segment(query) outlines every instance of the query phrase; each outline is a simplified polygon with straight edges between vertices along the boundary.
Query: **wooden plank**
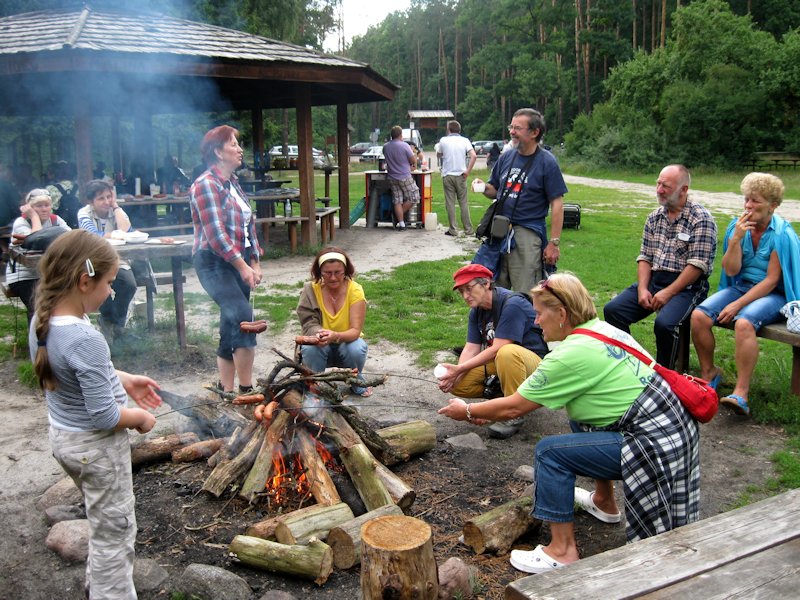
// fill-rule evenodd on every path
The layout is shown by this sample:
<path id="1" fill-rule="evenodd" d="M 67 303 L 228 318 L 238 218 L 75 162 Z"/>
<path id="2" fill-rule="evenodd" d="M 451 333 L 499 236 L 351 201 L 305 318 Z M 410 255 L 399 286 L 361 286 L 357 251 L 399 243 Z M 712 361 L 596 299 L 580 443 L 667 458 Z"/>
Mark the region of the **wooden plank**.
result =
<path id="1" fill-rule="evenodd" d="M 675 598 L 702 598 L 706 600 L 718 600 L 738 598 L 771 600 L 777 598 L 786 598 L 797 597 L 800 586 L 800 538 L 765 550 L 761 552 L 730 563 L 703 575 L 676 584 L 642 597 L 651 600 L 671 600 Z"/>
<path id="2" fill-rule="evenodd" d="M 565 568 L 520 579 L 506 587 L 505 596 L 506 600 L 547 599 L 569 600 L 598 597 L 633 598 L 657 591 L 685 580 L 696 578 L 735 561 L 800 537 L 800 489 L 796 489 L 751 505 L 725 513 L 637 542 L 583 559 Z"/>

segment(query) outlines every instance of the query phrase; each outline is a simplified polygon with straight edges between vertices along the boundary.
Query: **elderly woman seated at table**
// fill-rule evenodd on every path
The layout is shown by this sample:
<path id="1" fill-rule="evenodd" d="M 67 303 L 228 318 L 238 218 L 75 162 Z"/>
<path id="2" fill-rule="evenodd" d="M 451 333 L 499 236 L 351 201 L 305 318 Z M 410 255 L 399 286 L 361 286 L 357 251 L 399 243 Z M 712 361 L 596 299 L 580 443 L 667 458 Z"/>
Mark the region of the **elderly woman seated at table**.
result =
<path id="1" fill-rule="evenodd" d="M 303 335 L 313 339 L 314 343 L 301 345 L 302 362 L 315 373 L 322 372 L 327 367 L 357 368 L 360 378 L 367 356 L 368 346 L 361 336 L 365 319 L 367 304 L 362 286 L 353 280 L 355 268 L 346 251 L 329 246 L 318 253 L 311 266 L 312 281 L 305 283 L 296 309 L 301 325 Z M 368 398 L 372 393 L 372 388 L 352 385 L 353 394 Z"/>
<path id="2" fill-rule="evenodd" d="M 735 359 L 737 378 L 733 392 L 719 400 L 739 414 L 750 415 L 749 399 L 750 381 L 758 358 L 759 350 L 756 334 L 762 326 L 781 320 L 780 310 L 787 301 L 800 299 L 800 245 L 791 225 L 775 213 L 783 198 L 784 186 L 779 177 L 764 173 L 750 173 L 742 180 L 741 189 L 744 196 L 744 210 L 741 216 L 732 220 L 728 227 L 724 238 L 721 279 L 718 291 L 703 302 L 692 313 L 691 324 L 692 338 L 696 349 L 702 377 L 710 381 L 713 387 L 718 387 L 722 372 L 714 363 L 715 338 L 711 328 L 715 324 L 733 324 L 735 339 Z"/>
<path id="3" fill-rule="evenodd" d="M 699 427 L 664 380 L 643 362 L 617 347 L 575 330 L 584 328 L 642 350 L 633 337 L 598 319 L 590 293 L 572 273 L 557 273 L 532 290 L 537 319 L 546 340 L 562 342 L 543 359 L 534 373 L 511 396 L 470 404 L 454 397 L 438 412 L 456 420 L 466 420 L 477 424 L 515 418 L 544 406 L 551 409 L 565 408 L 573 433 L 544 437 L 535 446 L 535 489 L 532 515 L 550 524 L 551 540 L 547 546 L 538 545 L 533 551 L 513 550 L 510 563 L 519 570 L 539 574 L 579 560 L 573 525 L 575 504 L 605 523 L 617 523 L 622 519 L 614 497 L 614 480 L 623 480 L 628 541 L 645 538 L 699 519 Z M 577 475 L 595 479 L 594 492 L 574 487 Z"/>
<path id="4" fill-rule="evenodd" d="M 49 191 L 45 189 L 37 188 L 30 191 L 27 195 L 24 204 L 18 208 L 21 214 L 12 224 L 12 239 L 18 242 L 31 233 L 53 227 L 59 227 L 65 230 L 70 229 L 64 220 L 52 213 L 52 202 Z M 35 305 L 35 292 L 39 277 L 37 268 L 30 268 L 11 260 L 6 266 L 6 283 L 11 291 L 21 299 L 26 308 L 28 324 L 33 316 Z"/>
<path id="5" fill-rule="evenodd" d="M 78 227 L 110 240 L 121 237 L 125 233 L 133 230 L 130 219 L 123 209 L 118 205 L 114 188 L 106 181 L 98 179 L 89 181 L 82 196 L 87 204 L 78 211 Z M 136 281 L 130 265 L 125 261 L 120 261 L 118 273 L 112 284 L 114 294 L 109 296 L 100 307 L 99 327 L 109 344 L 113 344 L 114 339 L 122 337 L 127 319 L 128 309 L 136 291 Z"/>

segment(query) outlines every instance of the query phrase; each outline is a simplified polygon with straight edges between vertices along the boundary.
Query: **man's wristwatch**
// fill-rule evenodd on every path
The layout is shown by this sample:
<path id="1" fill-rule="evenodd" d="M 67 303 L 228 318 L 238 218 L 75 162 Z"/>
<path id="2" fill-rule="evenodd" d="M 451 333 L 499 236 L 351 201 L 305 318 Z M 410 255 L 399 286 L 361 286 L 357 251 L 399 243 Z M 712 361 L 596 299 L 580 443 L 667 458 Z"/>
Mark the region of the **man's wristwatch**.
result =
<path id="1" fill-rule="evenodd" d="M 560 238 L 556 237 L 552 238 L 550 238 L 549 242 L 553 244 L 554 246 L 558 247 L 560 244 Z"/>

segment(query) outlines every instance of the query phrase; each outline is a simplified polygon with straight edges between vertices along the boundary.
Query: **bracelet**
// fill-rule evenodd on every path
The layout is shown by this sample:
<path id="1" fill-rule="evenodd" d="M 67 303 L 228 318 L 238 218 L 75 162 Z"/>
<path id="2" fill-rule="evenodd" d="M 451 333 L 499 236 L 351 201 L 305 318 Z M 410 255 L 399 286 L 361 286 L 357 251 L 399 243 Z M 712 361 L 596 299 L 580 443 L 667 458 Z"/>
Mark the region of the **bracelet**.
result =
<path id="1" fill-rule="evenodd" d="M 472 417 L 470 408 L 470 404 L 466 403 L 466 413 L 467 421 L 470 423 L 474 423 L 473 417 Z"/>

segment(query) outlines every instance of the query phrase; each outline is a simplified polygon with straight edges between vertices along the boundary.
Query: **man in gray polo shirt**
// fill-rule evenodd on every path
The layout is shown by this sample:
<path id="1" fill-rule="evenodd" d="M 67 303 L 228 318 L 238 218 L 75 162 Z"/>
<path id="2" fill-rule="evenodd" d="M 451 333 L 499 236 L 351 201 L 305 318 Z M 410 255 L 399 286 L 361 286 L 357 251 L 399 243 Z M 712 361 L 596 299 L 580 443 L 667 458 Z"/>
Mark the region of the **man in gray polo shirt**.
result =
<path id="1" fill-rule="evenodd" d="M 405 231 L 404 213 L 410 209 L 411 205 L 420 201 L 420 194 L 411 172 L 416 166 L 416 159 L 410 147 L 402 138 L 402 128 L 397 125 L 391 128 L 391 140 L 383 146 L 383 152 L 385 159 L 388 178 L 392 194 L 396 226 L 397 231 Z"/>

